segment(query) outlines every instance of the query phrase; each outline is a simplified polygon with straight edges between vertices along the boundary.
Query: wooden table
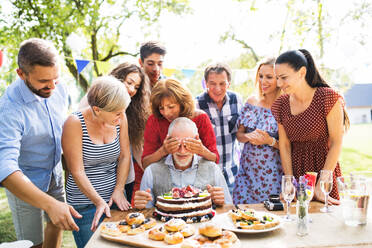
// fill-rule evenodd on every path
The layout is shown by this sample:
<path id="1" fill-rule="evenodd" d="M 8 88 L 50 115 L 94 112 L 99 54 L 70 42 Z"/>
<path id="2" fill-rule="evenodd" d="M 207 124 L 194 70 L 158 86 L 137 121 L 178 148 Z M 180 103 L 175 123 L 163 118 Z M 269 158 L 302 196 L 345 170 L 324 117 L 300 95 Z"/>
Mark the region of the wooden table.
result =
<path id="1" fill-rule="evenodd" d="M 273 231 L 264 233 L 248 234 L 237 234 L 241 242 L 241 248 L 256 247 L 268 248 L 301 247 L 357 247 L 359 248 L 372 247 L 372 219 L 369 217 L 367 225 L 355 227 L 351 227 L 344 225 L 341 212 L 341 206 L 334 207 L 334 212 L 330 213 L 322 213 L 318 210 L 324 205 L 318 202 L 311 202 L 309 210 L 312 221 L 308 235 L 303 237 L 296 236 L 296 221 L 284 223 L 283 227 Z M 100 237 L 99 232 L 96 230 L 86 247 L 93 248 L 130 247 L 107 241 Z M 107 218 L 103 221 L 118 221 L 124 219 L 128 212 L 115 211 L 111 211 L 112 218 Z M 261 211 L 267 211 L 262 204 L 241 205 L 240 207 L 249 207 Z M 219 213 L 223 213 L 235 207 L 232 205 L 228 205 L 215 209 Z M 148 209 L 141 211 L 147 217 L 152 215 L 152 209 Z M 295 214 L 295 204 L 292 202 L 291 214 Z M 284 215 L 285 211 L 273 211 L 278 215 Z"/>

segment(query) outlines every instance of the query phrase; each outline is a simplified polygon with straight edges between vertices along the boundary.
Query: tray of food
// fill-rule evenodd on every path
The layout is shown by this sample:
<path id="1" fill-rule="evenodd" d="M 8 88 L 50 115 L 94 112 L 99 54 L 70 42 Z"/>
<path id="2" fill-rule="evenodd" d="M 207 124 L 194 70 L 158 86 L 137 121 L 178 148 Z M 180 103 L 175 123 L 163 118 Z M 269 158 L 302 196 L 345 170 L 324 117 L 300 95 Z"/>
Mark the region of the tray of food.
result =
<path id="1" fill-rule="evenodd" d="M 282 227 L 282 222 L 280 217 L 274 214 L 266 212 L 256 211 L 253 209 L 235 209 L 222 214 L 216 216 L 213 221 L 224 229 L 240 233 L 254 233 L 269 232 L 278 229 Z"/>
<path id="2" fill-rule="evenodd" d="M 128 214 L 124 220 L 116 222 L 105 222 L 100 225 L 100 236 L 105 239 L 114 242 L 140 247 L 171 247 L 188 248 L 199 247 L 202 245 L 213 245 L 213 247 L 236 248 L 240 247 L 240 242 L 236 235 L 233 232 L 224 230 L 217 224 L 212 222 L 187 224 L 183 219 L 174 218 L 166 222 L 159 222 L 152 218 L 146 218 L 140 213 L 135 212 L 135 213 Z"/>

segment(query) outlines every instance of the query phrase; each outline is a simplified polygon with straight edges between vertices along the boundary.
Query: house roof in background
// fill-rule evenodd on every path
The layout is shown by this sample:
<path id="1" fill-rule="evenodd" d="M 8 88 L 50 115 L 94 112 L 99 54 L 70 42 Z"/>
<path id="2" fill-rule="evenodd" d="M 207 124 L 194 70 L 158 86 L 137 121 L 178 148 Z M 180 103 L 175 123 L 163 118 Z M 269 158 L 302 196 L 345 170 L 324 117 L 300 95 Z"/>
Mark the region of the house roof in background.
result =
<path id="1" fill-rule="evenodd" d="M 372 84 L 355 84 L 345 93 L 345 98 L 347 108 L 348 107 L 361 107 L 372 106 Z"/>

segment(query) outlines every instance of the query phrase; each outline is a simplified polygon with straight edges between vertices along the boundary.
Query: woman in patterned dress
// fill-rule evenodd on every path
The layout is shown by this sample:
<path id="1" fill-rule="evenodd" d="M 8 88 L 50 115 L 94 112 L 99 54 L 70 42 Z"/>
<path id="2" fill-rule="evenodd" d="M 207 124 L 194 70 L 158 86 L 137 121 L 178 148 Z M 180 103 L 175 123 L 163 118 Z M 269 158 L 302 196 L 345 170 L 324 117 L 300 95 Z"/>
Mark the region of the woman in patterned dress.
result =
<path id="1" fill-rule="evenodd" d="M 280 55 L 275 62 L 275 71 L 278 85 L 286 94 L 278 98 L 272 106 L 272 111 L 278 123 L 279 133 L 279 143 L 281 159 L 284 172 L 287 175 L 294 175 L 297 179 L 308 171 L 313 171 L 318 173 L 322 170 L 328 170 L 333 171 L 333 188 L 330 194 L 329 203 L 338 204 L 339 195 L 335 178 L 341 175 L 341 171 L 338 161 L 340 155 L 344 130 L 349 126 L 349 121 L 345 111 L 343 98 L 324 81 L 316 68 L 312 57 L 307 50 L 302 49 L 300 50 L 288 51 Z M 315 190 L 314 199 L 319 200 L 324 202 L 324 195 L 320 189 L 320 184 L 318 179 Z"/>
<path id="2" fill-rule="evenodd" d="M 240 142 L 245 143 L 241 156 L 239 172 L 236 177 L 233 193 L 234 204 L 239 204 L 258 203 L 266 200 L 269 194 L 280 194 L 282 172 L 277 140 L 278 136 L 278 129 L 277 124 L 270 110 L 272 104 L 280 94 L 281 90 L 277 86 L 273 68 L 275 59 L 271 58 L 259 65 L 256 76 L 256 86 L 258 86 L 259 96 L 257 97 L 253 96 L 248 99 L 240 114 L 238 121 L 239 128 L 237 134 L 237 138 Z"/>

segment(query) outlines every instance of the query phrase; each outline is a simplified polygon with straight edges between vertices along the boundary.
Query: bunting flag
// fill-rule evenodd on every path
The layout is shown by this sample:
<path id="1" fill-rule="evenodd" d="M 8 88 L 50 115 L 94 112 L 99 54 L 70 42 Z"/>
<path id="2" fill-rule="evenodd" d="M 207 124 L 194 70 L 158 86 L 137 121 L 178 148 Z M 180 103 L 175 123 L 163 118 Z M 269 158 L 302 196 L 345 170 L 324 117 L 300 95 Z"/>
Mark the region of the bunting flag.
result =
<path id="1" fill-rule="evenodd" d="M 87 60 L 83 60 L 75 59 L 76 64 L 77 66 L 78 74 L 80 74 L 83 70 L 89 63 L 91 61 Z"/>
<path id="2" fill-rule="evenodd" d="M 205 79 L 203 78 L 201 83 L 204 90 L 206 90 L 207 86 L 206 85 Z"/>
<path id="3" fill-rule="evenodd" d="M 196 71 L 191 69 L 182 69 L 181 72 L 189 79 L 194 75 Z"/>
<path id="4" fill-rule="evenodd" d="M 3 53 L 1 49 L 0 51 L 0 68 L 1 68 L 3 61 Z"/>
<path id="5" fill-rule="evenodd" d="M 163 70 L 163 74 L 167 77 L 171 77 L 174 73 L 176 70 L 177 69 L 164 68 Z"/>
<path id="6" fill-rule="evenodd" d="M 113 66 L 107 61 L 101 61 L 82 59 L 77 59 L 70 57 L 64 57 L 69 59 L 74 60 L 76 64 L 78 75 L 82 72 L 90 62 L 96 63 L 99 73 L 105 75 L 109 73 Z M 240 84 L 245 82 L 250 79 L 254 79 L 255 71 L 254 69 L 232 69 L 233 76 L 232 74 L 234 84 Z M 187 79 L 191 79 L 196 73 L 204 72 L 202 69 L 193 69 L 187 68 L 189 69 L 173 68 L 163 68 L 162 74 L 167 77 L 171 77 L 177 72 L 181 72 Z M 4 59 L 4 54 L 2 50 L 0 50 L 0 67 L 2 66 Z M 203 77 L 201 82 L 203 89 L 207 89 L 206 83 Z"/>
<path id="7" fill-rule="evenodd" d="M 109 62 L 97 61 L 95 61 L 96 64 L 98 68 L 98 71 L 104 75 L 108 74 L 111 68 L 111 66 Z"/>

